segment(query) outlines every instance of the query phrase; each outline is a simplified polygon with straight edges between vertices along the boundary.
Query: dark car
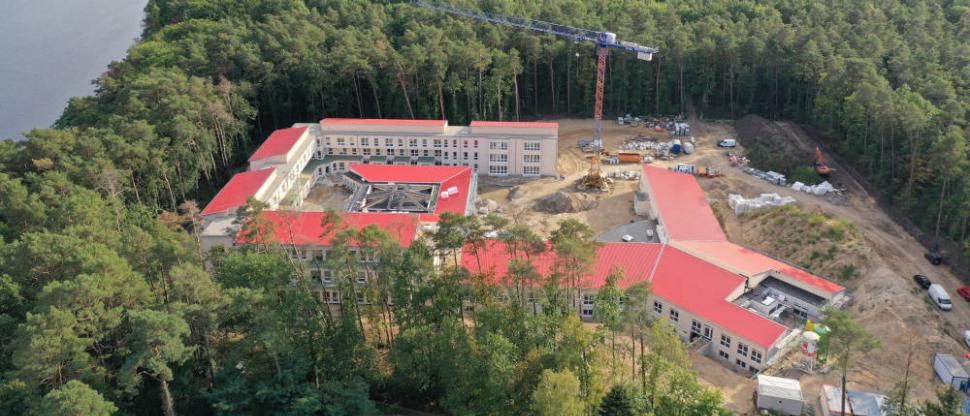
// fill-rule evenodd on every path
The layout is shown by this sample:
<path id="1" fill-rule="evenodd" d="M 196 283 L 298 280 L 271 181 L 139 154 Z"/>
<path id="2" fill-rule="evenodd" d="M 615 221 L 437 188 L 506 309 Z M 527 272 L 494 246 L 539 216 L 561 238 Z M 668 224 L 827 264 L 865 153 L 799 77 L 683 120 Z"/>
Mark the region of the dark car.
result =
<path id="1" fill-rule="evenodd" d="M 932 284 L 928 277 L 921 275 L 918 274 L 913 276 L 913 280 L 920 286 L 924 289 L 928 289 L 931 285 Z"/>
<path id="2" fill-rule="evenodd" d="M 965 300 L 970 301 L 970 287 L 963 286 L 958 289 L 957 292 L 960 296 L 964 298 Z"/>
<path id="3" fill-rule="evenodd" d="M 924 254 L 924 256 L 931 264 L 936 265 L 941 265 L 943 261 L 943 259 L 942 255 L 937 252 L 929 252 Z"/>

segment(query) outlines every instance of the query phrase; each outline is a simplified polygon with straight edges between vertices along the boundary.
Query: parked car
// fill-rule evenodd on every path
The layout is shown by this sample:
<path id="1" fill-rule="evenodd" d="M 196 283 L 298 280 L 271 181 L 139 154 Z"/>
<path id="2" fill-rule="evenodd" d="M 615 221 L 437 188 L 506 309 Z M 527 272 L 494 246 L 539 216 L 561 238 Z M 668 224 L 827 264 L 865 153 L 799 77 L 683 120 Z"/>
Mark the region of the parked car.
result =
<path id="1" fill-rule="evenodd" d="M 970 287 L 962 286 L 964 287 L 960 287 L 957 291 L 959 295 L 965 299 L 965 300 L 970 301 Z"/>
<path id="2" fill-rule="evenodd" d="M 721 140 L 718 144 L 719 147 L 732 148 L 736 147 L 737 143 L 736 139 L 731 139 L 728 138 Z"/>
<path id="3" fill-rule="evenodd" d="M 952 302 L 949 296 L 945 290 L 941 285 L 937 284 L 931 284 L 928 290 L 928 295 L 930 298 L 941 310 L 948 311 L 952 309 Z"/>
<path id="4" fill-rule="evenodd" d="M 924 254 L 924 256 L 931 264 L 936 265 L 941 265 L 943 261 L 943 258 L 941 254 L 937 252 L 928 252 Z"/>
<path id="5" fill-rule="evenodd" d="M 964 339 L 965 343 L 969 348 L 970 346 L 970 330 L 965 330 L 964 333 Z"/>
<path id="6" fill-rule="evenodd" d="M 917 274 L 913 276 L 913 280 L 922 288 L 925 289 L 929 289 L 932 283 L 929 279 L 929 278 L 923 275 Z"/>

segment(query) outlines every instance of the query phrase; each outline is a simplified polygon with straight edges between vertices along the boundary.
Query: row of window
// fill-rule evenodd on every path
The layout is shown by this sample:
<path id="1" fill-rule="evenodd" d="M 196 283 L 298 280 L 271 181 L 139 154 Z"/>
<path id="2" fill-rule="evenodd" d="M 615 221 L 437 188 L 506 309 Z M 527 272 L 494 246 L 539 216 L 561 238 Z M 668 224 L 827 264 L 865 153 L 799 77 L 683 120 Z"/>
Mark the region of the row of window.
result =
<path id="1" fill-rule="evenodd" d="M 330 269 L 310 269 L 310 277 L 316 281 L 320 281 L 325 284 L 333 283 L 335 275 Z M 376 278 L 376 272 L 371 270 L 361 270 L 354 281 L 359 284 L 363 284 L 367 283 L 368 279 L 372 279 Z"/>
<path id="2" fill-rule="evenodd" d="M 749 357 L 752 362 L 761 364 L 763 357 L 762 352 L 749 350 L 749 346 L 741 342 L 737 342 L 737 354 L 742 357 Z M 720 345 L 725 349 L 729 350 L 732 345 L 732 340 L 730 336 L 722 334 L 720 340 Z M 679 311 L 673 308 L 669 308 L 669 319 L 674 323 L 679 322 Z M 691 329 L 693 333 L 701 334 L 701 323 L 696 321 L 691 321 Z M 655 300 L 653 305 L 656 315 L 662 315 L 663 311 L 663 304 Z M 722 358 L 729 359 L 729 353 L 723 350 L 719 350 L 719 354 Z"/>
<path id="3" fill-rule="evenodd" d="M 347 146 L 356 146 L 354 137 L 337 137 L 325 136 L 323 143 L 326 147 L 335 146 L 340 147 Z M 409 138 L 406 143 L 409 148 L 419 147 L 428 148 L 429 140 L 425 139 Z M 394 147 L 396 142 L 396 147 L 405 147 L 405 139 L 401 138 L 396 139 L 390 138 L 383 138 L 383 146 L 388 147 Z M 364 147 L 374 146 L 375 147 L 381 146 L 381 142 L 380 138 L 373 138 L 372 142 L 369 137 L 360 137 L 360 145 Z M 489 143 L 490 150 L 508 150 L 509 146 L 509 141 L 493 141 Z M 522 147 L 526 151 L 541 151 L 541 142 L 525 142 Z M 433 139 L 431 142 L 431 147 L 436 148 L 448 147 L 448 139 Z M 471 147 L 475 148 L 479 148 L 479 140 L 475 139 L 462 139 L 462 147 L 468 148 L 471 143 Z M 451 139 L 451 147 L 459 147 L 459 139 Z M 319 139 L 317 139 L 317 147 L 321 144 Z"/>
<path id="4" fill-rule="evenodd" d="M 509 169 L 507 165 L 490 165 L 488 174 L 493 175 L 509 175 Z M 539 166 L 522 166 L 522 175 L 531 176 L 537 176 L 541 174 Z M 476 169 L 477 171 L 477 164 Z"/>

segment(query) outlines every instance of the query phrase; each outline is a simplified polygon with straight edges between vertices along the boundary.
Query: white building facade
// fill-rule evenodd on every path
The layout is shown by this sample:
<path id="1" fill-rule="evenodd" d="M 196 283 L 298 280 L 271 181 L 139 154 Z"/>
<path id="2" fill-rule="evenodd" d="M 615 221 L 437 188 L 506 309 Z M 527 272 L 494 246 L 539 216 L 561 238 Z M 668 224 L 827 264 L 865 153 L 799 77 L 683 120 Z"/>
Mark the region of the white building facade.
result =
<path id="1" fill-rule="evenodd" d="M 553 122 L 500 122 L 476 121 L 467 126 L 449 126 L 446 120 L 341 119 L 337 118 L 325 118 L 309 130 L 315 137 L 315 158 L 334 161 L 323 168 L 328 173 L 331 168 L 339 170 L 349 162 L 356 163 L 464 166 L 471 167 L 478 175 L 501 176 L 557 176 L 556 161 L 558 150 L 558 124 Z"/>

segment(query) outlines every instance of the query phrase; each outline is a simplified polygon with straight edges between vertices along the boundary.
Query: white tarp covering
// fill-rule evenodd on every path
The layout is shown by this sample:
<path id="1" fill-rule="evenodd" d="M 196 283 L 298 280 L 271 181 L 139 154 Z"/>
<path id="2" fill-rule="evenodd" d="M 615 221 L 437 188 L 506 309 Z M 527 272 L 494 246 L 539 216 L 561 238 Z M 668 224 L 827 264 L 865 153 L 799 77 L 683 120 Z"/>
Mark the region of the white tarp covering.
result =
<path id="1" fill-rule="evenodd" d="M 738 194 L 729 194 L 728 201 L 730 206 L 734 211 L 736 215 L 740 215 L 749 212 L 786 205 L 796 202 L 794 198 L 786 196 L 783 197 L 776 193 L 766 193 L 752 199 L 748 199 Z"/>

